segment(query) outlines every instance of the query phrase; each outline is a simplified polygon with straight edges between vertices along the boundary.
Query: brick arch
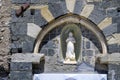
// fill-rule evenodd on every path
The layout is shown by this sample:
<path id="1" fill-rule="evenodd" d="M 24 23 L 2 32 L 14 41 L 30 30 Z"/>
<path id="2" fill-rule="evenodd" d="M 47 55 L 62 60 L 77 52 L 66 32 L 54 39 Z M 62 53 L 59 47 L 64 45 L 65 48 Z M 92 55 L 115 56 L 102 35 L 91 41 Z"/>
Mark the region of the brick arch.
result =
<path id="1" fill-rule="evenodd" d="M 59 27 L 59 25 L 61 25 L 65 23 L 75 23 L 83 25 L 83 26 L 92 32 L 93 32 L 93 33 L 99 41 L 102 47 L 102 52 L 103 54 L 107 54 L 107 49 L 106 40 L 103 33 L 102 32 L 98 27 L 98 26 L 88 19 L 82 16 L 75 14 L 68 13 L 70 14 L 66 14 L 55 19 L 46 25 L 42 30 L 43 31 L 40 31 L 36 39 L 34 46 L 34 53 L 38 53 L 39 52 L 39 48 L 43 39 L 46 35 L 46 34 L 52 30 L 57 27 Z"/>

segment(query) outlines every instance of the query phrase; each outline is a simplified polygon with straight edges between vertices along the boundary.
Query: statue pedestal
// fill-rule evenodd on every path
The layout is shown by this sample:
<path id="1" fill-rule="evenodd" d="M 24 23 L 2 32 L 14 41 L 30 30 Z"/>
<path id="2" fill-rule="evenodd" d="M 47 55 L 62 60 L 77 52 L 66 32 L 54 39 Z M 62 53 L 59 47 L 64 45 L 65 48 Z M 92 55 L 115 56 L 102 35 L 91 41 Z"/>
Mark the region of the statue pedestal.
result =
<path id="1" fill-rule="evenodd" d="M 63 61 L 64 64 L 77 64 L 77 61 Z"/>

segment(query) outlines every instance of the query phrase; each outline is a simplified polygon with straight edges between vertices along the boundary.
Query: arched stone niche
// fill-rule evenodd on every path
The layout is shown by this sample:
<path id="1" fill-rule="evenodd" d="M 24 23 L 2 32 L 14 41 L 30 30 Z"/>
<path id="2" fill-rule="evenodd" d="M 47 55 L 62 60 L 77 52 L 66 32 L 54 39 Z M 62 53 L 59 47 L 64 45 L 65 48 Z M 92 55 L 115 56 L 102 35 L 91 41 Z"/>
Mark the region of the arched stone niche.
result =
<path id="1" fill-rule="evenodd" d="M 96 24 L 95 24 L 91 21 L 86 18 L 79 15 L 71 14 L 66 14 L 52 21 L 42 29 L 43 30 L 39 32 L 41 33 L 39 33 L 34 45 L 34 51 L 32 52 L 37 53 L 39 52 L 40 45 L 41 47 L 41 43 L 43 39 L 47 34 L 48 33 L 52 30 L 58 27 L 63 24 L 68 23 L 73 23 L 80 24 L 92 32 L 96 37 L 100 43 L 102 47 L 102 51 L 103 55 L 106 54 L 107 54 L 107 49 L 106 40 L 102 32 L 97 26 Z"/>
<path id="2" fill-rule="evenodd" d="M 87 37 L 83 34 L 85 30 L 85 35 L 87 32 L 87 34 L 91 34 L 92 32 L 92 35 L 94 38 L 93 40 L 88 40 L 92 42 L 95 38 L 96 39 L 97 44 L 98 43 L 100 43 L 101 48 L 101 52 L 103 55 L 107 54 L 107 50 L 106 41 L 102 32 L 94 23 L 87 19 L 81 16 L 73 14 L 68 14 L 64 15 L 54 20 L 46 25 L 38 35 L 38 36 L 35 43 L 34 49 L 34 53 L 38 53 L 42 51 L 41 49 L 45 48 L 47 46 L 51 47 L 49 48 L 53 48 L 57 51 L 53 52 L 55 51 L 51 49 L 47 50 L 44 50 L 45 52 L 42 52 L 46 54 L 46 51 L 49 53 L 58 53 L 57 55 L 55 54 L 49 54 L 49 56 L 46 56 L 46 64 L 47 62 L 45 69 L 47 68 L 47 70 L 44 71 L 47 72 L 52 72 L 50 71 L 54 72 L 55 67 L 56 68 L 55 73 L 56 71 L 61 72 L 65 72 L 68 70 L 64 70 L 64 68 L 69 70 L 69 72 L 71 72 L 76 68 L 75 64 L 74 66 L 66 66 L 64 65 L 63 67 L 59 68 L 60 66 L 58 65 L 61 65 L 56 62 L 61 61 L 59 62 L 63 61 L 64 57 L 62 54 L 61 47 L 60 45 L 55 45 L 54 41 L 55 42 L 58 44 L 61 44 L 59 43 L 60 41 L 60 34 L 64 33 L 62 32 L 63 30 L 71 25 L 75 25 L 76 26 L 79 33 L 80 34 L 82 35 L 81 40 L 78 41 L 83 41 L 79 43 L 81 44 L 79 48 L 81 49 L 82 48 L 82 50 L 80 50 L 80 52 L 77 58 L 76 58 L 78 62 L 80 62 L 84 59 L 82 58 L 87 56 L 83 56 L 84 53 L 82 52 L 87 51 L 83 49 L 84 43 L 83 45 L 84 38 L 88 39 L 91 37 L 88 35 Z M 55 66 L 48 69 L 48 65 L 49 66 L 53 66 L 51 65 L 57 65 Z M 56 42 L 56 37 L 58 40 L 58 42 Z M 93 63 L 95 68 L 95 61 Z M 88 60 L 91 61 L 92 63 L 92 60 Z M 63 31 L 66 32 L 66 31 L 67 30 Z M 92 57 L 95 58 L 95 57 L 96 56 Z M 90 31 L 91 33 L 88 32 Z"/>

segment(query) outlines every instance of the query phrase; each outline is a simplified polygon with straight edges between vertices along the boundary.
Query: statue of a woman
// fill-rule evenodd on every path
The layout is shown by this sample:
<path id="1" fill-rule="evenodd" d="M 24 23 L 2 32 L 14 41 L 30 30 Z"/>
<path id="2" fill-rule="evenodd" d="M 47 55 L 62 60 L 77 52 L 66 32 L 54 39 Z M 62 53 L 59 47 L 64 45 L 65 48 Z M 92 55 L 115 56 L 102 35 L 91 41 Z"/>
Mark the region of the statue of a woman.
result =
<path id="1" fill-rule="evenodd" d="M 73 36 L 73 33 L 71 32 L 69 32 L 69 36 L 66 40 L 67 45 L 66 56 L 65 61 L 75 61 L 75 54 L 74 49 L 74 45 L 76 42 Z"/>

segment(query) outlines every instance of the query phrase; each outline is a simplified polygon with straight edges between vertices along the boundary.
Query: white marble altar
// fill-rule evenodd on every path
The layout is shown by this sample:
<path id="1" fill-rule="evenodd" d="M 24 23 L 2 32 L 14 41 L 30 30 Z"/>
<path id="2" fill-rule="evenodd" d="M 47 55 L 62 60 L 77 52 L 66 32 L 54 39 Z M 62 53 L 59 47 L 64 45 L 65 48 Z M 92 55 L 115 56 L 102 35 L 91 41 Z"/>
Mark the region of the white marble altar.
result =
<path id="1" fill-rule="evenodd" d="M 53 73 L 55 74 L 35 74 L 33 78 L 33 80 L 107 80 L 107 75 L 105 74 L 59 74 Z"/>

